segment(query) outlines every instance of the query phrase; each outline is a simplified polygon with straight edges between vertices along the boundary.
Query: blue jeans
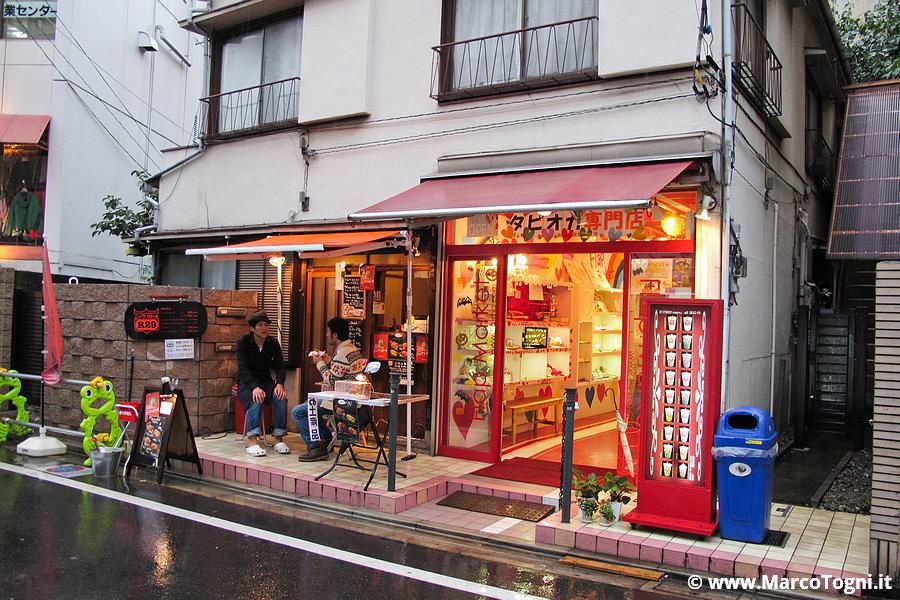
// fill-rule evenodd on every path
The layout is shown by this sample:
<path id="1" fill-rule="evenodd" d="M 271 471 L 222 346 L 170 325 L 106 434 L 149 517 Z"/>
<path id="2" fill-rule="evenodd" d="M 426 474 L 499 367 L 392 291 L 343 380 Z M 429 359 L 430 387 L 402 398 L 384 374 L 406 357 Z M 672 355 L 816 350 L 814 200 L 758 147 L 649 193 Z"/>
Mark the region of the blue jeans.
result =
<path id="1" fill-rule="evenodd" d="M 302 402 L 292 409 L 291 415 L 295 422 L 301 437 L 310 448 L 319 443 L 326 445 L 330 442 L 332 435 L 330 430 L 327 426 L 326 417 L 326 413 L 330 415 L 330 411 L 325 411 L 320 408 L 318 409 L 319 423 L 319 434 L 322 442 L 313 442 L 310 438 L 310 431 L 308 415 L 309 407 L 308 402 Z"/>
<path id="2" fill-rule="evenodd" d="M 273 408 L 274 432 L 275 437 L 283 437 L 287 432 L 287 410 L 286 401 L 274 396 L 274 384 L 263 388 L 266 394 L 263 404 L 254 403 L 252 393 L 255 386 L 251 387 L 244 384 L 239 385 L 237 396 L 246 413 L 246 422 L 245 435 L 248 437 L 262 435 L 260 424 L 263 405 L 271 404 Z"/>

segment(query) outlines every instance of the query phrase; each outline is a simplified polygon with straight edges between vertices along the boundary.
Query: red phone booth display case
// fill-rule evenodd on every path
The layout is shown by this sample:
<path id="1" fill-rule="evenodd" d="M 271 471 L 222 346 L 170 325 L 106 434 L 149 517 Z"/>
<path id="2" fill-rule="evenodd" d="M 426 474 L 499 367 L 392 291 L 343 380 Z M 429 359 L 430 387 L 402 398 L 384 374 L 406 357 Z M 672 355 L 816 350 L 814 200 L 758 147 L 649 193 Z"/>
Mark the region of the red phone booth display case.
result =
<path id="1" fill-rule="evenodd" d="M 717 526 L 715 482 L 715 467 L 711 452 L 715 427 L 720 413 L 722 318 L 722 301 L 673 299 L 652 296 L 641 299 L 641 311 L 644 329 L 643 383 L 641 413 L 642 429 L 637 473 L 638 501 L 635 509 L 623 519 L 636 524 L 703 535 L 711 535 Z"/>

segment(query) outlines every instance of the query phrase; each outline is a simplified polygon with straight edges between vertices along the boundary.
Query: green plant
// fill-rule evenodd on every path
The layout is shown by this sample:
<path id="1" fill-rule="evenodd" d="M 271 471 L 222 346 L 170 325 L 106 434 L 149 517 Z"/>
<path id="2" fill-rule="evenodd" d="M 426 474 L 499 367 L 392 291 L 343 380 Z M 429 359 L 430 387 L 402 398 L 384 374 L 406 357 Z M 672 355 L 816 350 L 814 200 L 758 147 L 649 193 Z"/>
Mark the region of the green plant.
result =
<path id="1" fill-rule="evenodd" d="M 607 472 L 604 476 L 600 486 L 600 490 L 608 494 L 610 502 L 620 502 L 625 505 L 632 499 L 627 495 L 636 490 L 626 477 L 618 476 L 611 472 Z"/>
<path id="2" fill-rule="evenodd" d="M 601 488 L 601 482 L 597 477 L 595 473 L 591 473 L 586 476 L 578 469 L 574 467 L 573 472 L 573 486 L 576 491 L 578 497 L 593 498 L 598 498 Z"/>
<path id="3" fill-rule="evenodd" d="M 587 518 L 592 519 L 600 504 L 596 498 L 592 497 L 578 496 L 576 499 L 576 503 L 578 507 L 584 514 Z"/>
<path id="4" fill-rule="evenodd" d="M 615 521 L 616 519 L 615 513 L 609 500 L 604 500 L 598 504 L 597 510 L 599 511 L 600 515 L 606 522 L 611 523 Z"/>
<path id="5" fill-rule="evenodd" d="M 105 234 L 125 239 L 134 237 L 136 229 L 153 224 L 154 206 L 158 197 L 158 188 L 151 188 L 137 203 L 137 210 L 133 209 L 125 204 L 121 197 L 109 194 L 103 198 L 104 210 L 101 220 L 91 225 L 92 231 L 92 237 Z M 139 180 L 141 191 L 144 191 L 149 174 L 144 171 L 134 170 L 131 174 Z"/>
<path id="6" fill-rule="evenodd" d="M 900 14 L 895 1 L 882 0 L 860 16 L 854 14 L 852 2 L 833 2 L 837 27 L 846 50 L 846 54 L 854 79 L 858 82 L 863 82 L 894 79 L 900 77 L 900 44 L 896 43 L 900 35 Z"/>

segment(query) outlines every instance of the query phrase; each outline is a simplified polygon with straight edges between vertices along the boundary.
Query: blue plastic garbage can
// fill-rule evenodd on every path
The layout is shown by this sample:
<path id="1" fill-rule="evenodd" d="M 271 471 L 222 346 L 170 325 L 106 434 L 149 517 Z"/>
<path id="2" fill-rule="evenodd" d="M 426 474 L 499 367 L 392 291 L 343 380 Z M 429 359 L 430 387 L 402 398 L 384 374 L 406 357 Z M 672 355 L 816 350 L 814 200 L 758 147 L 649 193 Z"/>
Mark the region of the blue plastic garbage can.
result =
<path id="1" fill-rule="evenodd" d="M 774 474 L 774 460 L 777 453 L 777 434 L 770 415 L 767 411 L 754 407 L 739 407 L 728 411 L 720 417 L 714 439 L 713 455 L 717 463 L 720 536 L 725 539 L 757 543 L 761 543 L 765 538 L 769 524 Z"/>

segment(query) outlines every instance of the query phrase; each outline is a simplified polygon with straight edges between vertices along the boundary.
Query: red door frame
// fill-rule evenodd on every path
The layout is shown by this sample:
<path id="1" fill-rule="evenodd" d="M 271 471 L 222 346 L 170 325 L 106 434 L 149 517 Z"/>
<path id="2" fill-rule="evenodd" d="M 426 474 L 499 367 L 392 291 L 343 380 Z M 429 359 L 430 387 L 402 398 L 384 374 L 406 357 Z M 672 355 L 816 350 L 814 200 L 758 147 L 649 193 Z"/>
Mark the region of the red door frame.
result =
<path id="1" fill-rule="evenodd" d="M 497 290 L 505 290 L 506 284 L 508 256 L 515 254 L 616 253 L 624 254 L 626 268 L 630 263 L 632 254 L 690 254 L 695 256 L 695 240 L 675 240 L 671 241 L 609 242 L 584 242 L 483 245 L 445 245 L 443 299 L 444 312 L 441 328 L 440 376 L 437 388 L 439 433 L 437 453 L 442 456 L 495 463 L 501 460 L 501 450 L 503 364 L 505 344 L 497 341 L 505 339 L 505 319 L 506 299 L 505 294 L 496 293 L 495 313 L 494 374 L 493 388 L 502 392 L 492 394 L 491 416 L 491 436 L 489 453 L 477 452 L 448 445 L 450 418 L 447 395 L 450 355 L 452 351 L 450 335 L 452 314 L 453 281 L 451 264 L 456 260 L 488 260 L 496 257 L 498 262 Z M 629 278 L 626 273 L 623 283 L 623 346 L 623 358 L 620 373 L 619 390 L 620 408 L 622 404 L 624 386 L 627 382 L 627 325 L 630 318 L 628 307 Z"/>

